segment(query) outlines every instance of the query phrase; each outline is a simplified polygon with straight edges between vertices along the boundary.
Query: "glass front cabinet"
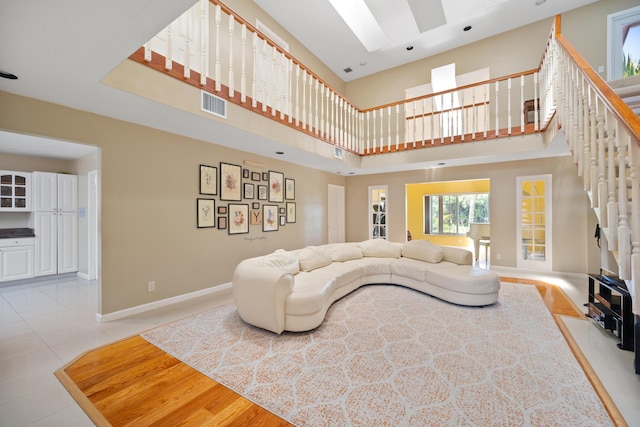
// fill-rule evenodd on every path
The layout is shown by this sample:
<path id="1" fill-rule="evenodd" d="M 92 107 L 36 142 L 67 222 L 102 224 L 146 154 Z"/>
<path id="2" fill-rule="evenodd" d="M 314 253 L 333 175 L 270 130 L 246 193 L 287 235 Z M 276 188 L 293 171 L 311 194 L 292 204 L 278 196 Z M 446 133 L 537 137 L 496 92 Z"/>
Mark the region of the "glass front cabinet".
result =
<path id="1" fill-rule="evenodd" d="M 388 186 L 369 186 L 369 239 L 375 239 L 379 238 L 383 239 L 387 239 L 388 233 L 387 226 L 388 222 L 387 213 L 387 200 Z"/>
<path id="2" fill-rule="evenodd" d="M 0 170 L 0 212 L 29 212 L 31 209 L 31 173 L 24 172 L 8 171 Z"/>

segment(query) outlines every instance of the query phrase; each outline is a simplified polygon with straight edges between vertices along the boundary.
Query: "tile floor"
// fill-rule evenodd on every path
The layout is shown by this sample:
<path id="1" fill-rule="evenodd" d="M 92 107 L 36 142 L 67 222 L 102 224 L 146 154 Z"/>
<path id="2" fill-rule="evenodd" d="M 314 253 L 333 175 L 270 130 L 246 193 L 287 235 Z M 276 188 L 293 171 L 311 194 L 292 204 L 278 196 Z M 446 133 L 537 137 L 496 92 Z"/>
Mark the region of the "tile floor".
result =
<path id="1" fill-rule="evenodd" d="M 97 294 L 97 282 L 68 277 L 32 283 L 0 287 L 0 423 L 3 427 L 26 426 L 72 426 L 77 427 L 94 425 L 57 380 L 53 372 L 85 351 L 138 333 L 147 329 L 205 310 L 210 307 L 225 302 L 218 297 L 201 298 L 196 301 L 189 301 L 124 319 L 102 324 L 95 322 Z M 566 322 L 589 360 L 630 426 L 640 426 L 640 376 L 633 373 L 633 353 L 619 350 L 615 347 L 615 339 L 588 321 L 572 320 Z M 587 299 L 587 280 L 563 279 L 497 271 L 506 276 L 520 275 L 559 284 L 581 306 Z"/>

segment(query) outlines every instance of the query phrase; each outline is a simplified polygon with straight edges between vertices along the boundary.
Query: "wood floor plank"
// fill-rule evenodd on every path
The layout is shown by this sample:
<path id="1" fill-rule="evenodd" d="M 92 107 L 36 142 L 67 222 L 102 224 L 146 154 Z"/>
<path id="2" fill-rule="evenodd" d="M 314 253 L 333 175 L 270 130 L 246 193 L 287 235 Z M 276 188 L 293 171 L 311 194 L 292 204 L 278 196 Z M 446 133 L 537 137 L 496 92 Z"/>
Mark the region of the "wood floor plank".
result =
<path id="1" fill-rule="evenodd" d="M 101 426 L 221 426 L 292 426 L 287 422 L 162 351 L 138 335 L 85 353 L 56 372 L 56 375 L 96 425 Z M 535 280 L 513 279 L 502 277 L 503 281 L 535 285 L 553 315 L 586 318 L 559 287 Z M 622 418 L 592 370 L 584 369 L 618 427 L 626 425 Z M 568 334 L 567 328 L 561 328 L 564 335 Z"/>

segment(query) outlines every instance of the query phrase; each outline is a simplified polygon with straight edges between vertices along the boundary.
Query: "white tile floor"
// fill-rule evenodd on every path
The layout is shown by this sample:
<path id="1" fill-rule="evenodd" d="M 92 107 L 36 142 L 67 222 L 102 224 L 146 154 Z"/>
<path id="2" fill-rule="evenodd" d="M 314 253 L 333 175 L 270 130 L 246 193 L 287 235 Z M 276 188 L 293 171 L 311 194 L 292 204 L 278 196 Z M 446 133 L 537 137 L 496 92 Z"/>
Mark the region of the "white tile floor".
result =
<path id="1" fill-rule="evenodd" d="M 203 298 L 120 320 L 102 324 L 95 322 L 97 294 L 96 282 L 73 278 L 61 278 L 55 280 L 10 286 L 0 287 L 0 425 L 4 427 L 25 426 L 89 426 L 93 424 L 54 376 L 53 372 L 85 351 L 138 333 L 145 330 L 207 309 L 223 302 L 217 297 Z M 633 372 L 633 353 L 616 349 L 615 339 L 588 321 L 570 320 L 566 323 L 630 426 L 640 426 L 640 377 Z M 559 284 L 580 307 L 587 299 L 587 280 L 570 280 L 498 271 L 505 276 L 521 275 Z"/>

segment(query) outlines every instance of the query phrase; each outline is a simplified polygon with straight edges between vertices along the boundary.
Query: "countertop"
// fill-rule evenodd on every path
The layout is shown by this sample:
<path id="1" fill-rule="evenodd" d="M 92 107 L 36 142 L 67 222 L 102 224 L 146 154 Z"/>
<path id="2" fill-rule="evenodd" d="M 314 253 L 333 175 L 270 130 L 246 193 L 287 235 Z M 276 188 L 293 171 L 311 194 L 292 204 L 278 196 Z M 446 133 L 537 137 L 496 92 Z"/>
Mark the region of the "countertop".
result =
<path id="1" fill-rule="evenodd" d="M 16 238 L 35 237 L 34 229 L 30 228 L 6 228 L 4 229 L 0 229 L 0 239 Z"/>

